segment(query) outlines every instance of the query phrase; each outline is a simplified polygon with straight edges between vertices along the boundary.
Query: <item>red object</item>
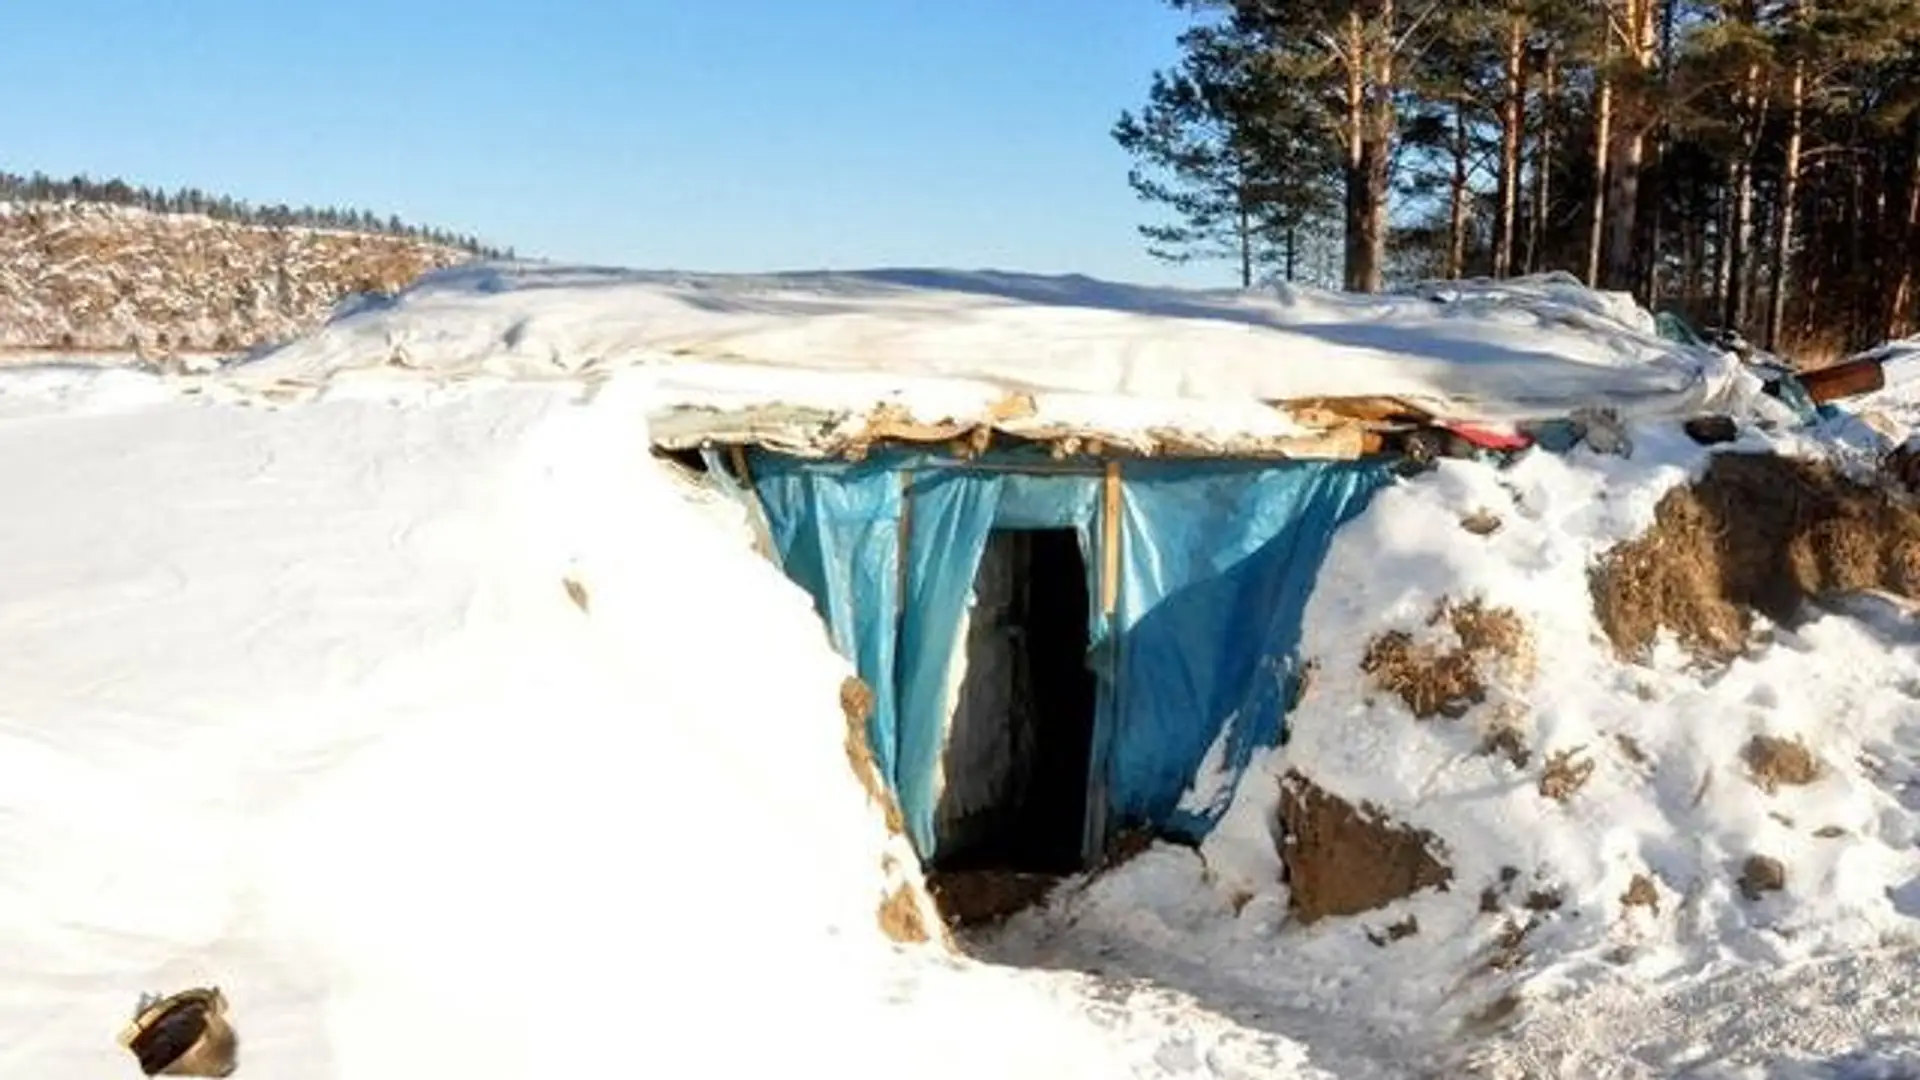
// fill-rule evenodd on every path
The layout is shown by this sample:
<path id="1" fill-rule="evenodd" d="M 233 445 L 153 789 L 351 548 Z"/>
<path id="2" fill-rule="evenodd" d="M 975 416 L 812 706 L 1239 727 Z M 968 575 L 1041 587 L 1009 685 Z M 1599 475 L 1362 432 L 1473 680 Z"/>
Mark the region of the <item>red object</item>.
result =
<path id="1" fill-rule="evenodd" d="M 1443 426 L 1471 444 L 1482 449 L 1508 451 L 1526 449 L 1532 445 L 1532 439 L 1516 431 L 1485 427 L 1461 423 L 1450 423 Z"/>

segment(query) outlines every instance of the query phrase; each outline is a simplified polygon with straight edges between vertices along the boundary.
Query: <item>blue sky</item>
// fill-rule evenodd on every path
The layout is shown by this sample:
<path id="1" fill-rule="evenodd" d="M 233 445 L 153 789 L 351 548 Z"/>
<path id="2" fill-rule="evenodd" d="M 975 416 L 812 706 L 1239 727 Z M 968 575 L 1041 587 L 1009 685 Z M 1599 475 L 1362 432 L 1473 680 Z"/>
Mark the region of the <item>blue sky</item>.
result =
<path id="1" fill-rule="evenodd" d="M 1152 69 L 1171 63 L 1180 17 L 1159 0 L 460 0 L 60 0 L 13 6 L 0 43 L 0 167 L 203 187 L 259 202 L 357 205 L 470 232 L 539 256 L 614 264 L 716 270 L 923 265 L 1079 272 L 1135 280 L 1226 284 L 1229 268 L 1168 269 L 1144 255 L 1133 229 L 1147 213 L 1125 185 L 1126 160 L 1107 134 L 1119 111 L 1140 104 Z"/>

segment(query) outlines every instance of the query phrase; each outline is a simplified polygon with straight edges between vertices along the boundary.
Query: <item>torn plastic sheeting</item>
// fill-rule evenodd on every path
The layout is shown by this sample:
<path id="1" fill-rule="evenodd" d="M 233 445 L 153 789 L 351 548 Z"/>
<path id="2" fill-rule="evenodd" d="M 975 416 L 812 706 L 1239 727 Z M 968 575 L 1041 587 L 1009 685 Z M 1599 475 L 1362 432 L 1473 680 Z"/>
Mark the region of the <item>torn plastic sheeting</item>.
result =
<path id="1" fill-rule="evenodd" d="M 1332 536 L 1390 476 L 1382 463 L 1134 461 L 1123 466 L 1119 603 L 1115 627 L 1091 604 L 1092 665 L 1099 679 L 1089 790 L 1103 794 L 1105 825 L 1146 824 L 1185 836 L 1203 836 L 1221 811 L 1218 804 L 1193 813 L 1176 808 L 1229 718 L 1237 717 L 1224 766 L 1237 774 L 1256 748 L 1277 743 L 1292 694 L 1301 615 Z M 878 698 L 870 733 L 876 758 L 901 805 L 911 839 L 925 858 L 936 851 L 935 806 L 952 656 L 988 534 L 996 529 L 1073 528 L 1080 537 L 1091 597 L 1098 597 L 1103 559 L 1099 476 L 1049 466 L 1044 456 L 1011 452 L 971 461 L 892 453 L 855 464 L 807 462 L 758 451 L 751 469 L 788 574 L 810 592 L 840 651 L 852 658 Z M 902 509 L 907 511 L 905 574 L 900 563 Z"/>

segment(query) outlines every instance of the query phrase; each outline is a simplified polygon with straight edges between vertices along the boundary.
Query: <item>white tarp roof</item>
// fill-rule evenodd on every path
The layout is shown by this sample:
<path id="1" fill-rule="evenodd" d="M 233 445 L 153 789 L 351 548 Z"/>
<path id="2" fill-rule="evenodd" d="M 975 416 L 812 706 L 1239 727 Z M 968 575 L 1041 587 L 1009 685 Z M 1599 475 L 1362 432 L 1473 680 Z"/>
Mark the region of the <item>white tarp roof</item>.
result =
<path id="1" fill-rule="evenodd" d="M 711 275 L 487 263 L 433 274 L 399 297 L 350 305 L 319 331 L 233 369 L 234 380 L 296 388 L 323 384 L 344 373 L 400 366 L 439 377 L 570 377 L 638 366 L 654 367 L 666 410 L 713 418 L 715 429 L 796 428 L 801 443 L 878 410 L 922 424 L 991 422 L 1004 430 L 1077 431 L 1125 440 L 1157 434 L 1227 449 L 1237 442 L 1299 438 L 1325 428 L 1307 414 L 1275 405 L 1312 399 L 1391 398 L 1442 420 L 1496 422 L 1557 417 L 1584 407 L 1613 407 L 1627 414 L 1684 414 L 1711 407 L 1733 393 L 1738 368 L 1729 357 L 1659 339 L 1650 315 L 1623 296 L 1591 292 L 1565 276 L 1454 284 L 1383 296 L 1357 296 L 1302 289 L 1204 291 L 1134 286 L 1081 278 L 931 270 Z"/>

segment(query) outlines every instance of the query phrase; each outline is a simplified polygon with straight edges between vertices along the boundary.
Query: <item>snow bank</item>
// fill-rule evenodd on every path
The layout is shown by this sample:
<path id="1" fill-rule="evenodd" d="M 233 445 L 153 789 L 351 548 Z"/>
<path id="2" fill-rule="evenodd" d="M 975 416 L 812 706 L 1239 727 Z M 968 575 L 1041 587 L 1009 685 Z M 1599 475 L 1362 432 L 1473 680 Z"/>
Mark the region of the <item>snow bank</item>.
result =
<path id="1" fill-rule="evenodd" d="M 244 1074 L 303 1080 L 652 1074 L 768 1075 L 797 1068 L 846 1077 L 967 1077 L 1321 1077 L 1298 1042 L 1238 1025 L 1168 990 L 1107 988 L 1080 976 L 998 970 L 883 940 L 877 907 L 904 884 L 914 860 L 850 772 L 838 692 L 850 666 L 833 653 L 805 595 L 755 554 L 738 505 L 680 483 L 647 453 L 645 382 L 428 387 L 400 372 L 282 408 L 134 373 L 50 368 L 0 374 L 0 505 L 16 508 L 0 538 L 0 854 L 0 1074 L 26 1076 L 113 1075 L 134 1065 L 113 1039 L 142 994 L 217 983 L 231 1000 Z"/>
<path id="2" fill-rule="evenodd" d="M 123 407 L 84 389 L 63 414 L 0 424 L 9 469 L 0 479 L 0 504 L 17 508 L 0 545 L 0 852 L 15 871 L 0 882 L 0 1012 L 8 1075 L 104 1074 L 131 1066 L 111 1038 L 141 992 L 215 981 L 232 999 L 247 1069 L 286 1077 L 513 1076 L 648 1057 L 666 1063 L 702 1039 L 725 1040 L 747 1014 L 768 1040 L 727 1054 L 806 1055 L 842 1038 L 792 1007 L 882 955 L 876 919 L 886 856 L 912 863 L 850 776 L 836 694 L 847 665 L 830 651 L 804 596 L 748 550 L 735 509 L 675 491 L 648 456 L 635 402 L 614 394 L 584 408 L 562 387 L 515 387 L 409 409 L 351 396 L 281 412 L 178 400 Z M 636 1022 L 673 1042 L 636 1049 Z"/>
<path id="3" fill-rule="evenodd" d="M 478 373 L 554 376 L 643 364 L 661 366 L 662 405 L 739 409 L 777 405 L 865 411 L 884 401 L 927 421 L 975 416 L 1012 392 L 1035 394 L 1041 415 L 1067 424 L 1095 420 L 1145 430 L 1158 426 L 1271 434 L 1278 420 L 1258 403 L 1326 397 L 1396 397 L 1447 418 L 1494 420 L 1554 417 L 1588 406 L 1613 406 L 1627 412 L 1686 413 L 1728 397 L 1739 384 L 1730 358 L 1660 340 L 1648 315 L 1625 298 L 1592 293 L 1566 277 L 1549 277 L 1366 297 L 1298 289 L 1262 293 L 1155 289 L 1079 278 L 921 270 L 743 276 L 671 274 L 490 264 L 438 272 L 391 302 L 366 302 L 346 309 L 324 330 L 247 364 L 237 377 L 255 383 L 300 383 L 394 363 L 445 377 Z"/>
<path id="4" fill-rule="evenodd" d="M 1665 1076 L 1713 1060 L 1740 1076 L 1759 1048 L 1810 1062 L 1920 1019 L 1920 1003 L 1900 989 L 1899 960 L 1884 963 L 1845 1000 L 1888 995 L 1872 1014 L 1838 1006 L 1792 1019 L 1807 997 L 1785 997 L 1795 969 L 1920 943 L 1920 682 L 1920 618 L 1870 596 L 1792 628 L 1770 627 L 1771 643 L 1724 668 L 1702 668 L 1669 643 L 1646 665 L 1623 663 L 1597 623 L 1589 574 L 1602 552 L 1647 530 L 1663 495 L 1701 472 L 1709 454 L 1669 424 L 1636 428 L 1632 458 L 1529 453 L 1508 469 L 1456 460 L 1386 490 L 1337 539 L 1306 614 L 1303 652 L 1316 666 L 1285 743 L 1250 769 L 1226 818 L 1198 852 L 1168 848 L 1065 893 L 1047 910 L 1019 918 L 989 944 L 994 955 L 1024 962 L 1098 964 L 1178 984 L 1206 1000 L 1258 1006 L 1314 1033 L 1315 1061 L 1342 1074 L 1381 1075 L 1435 1060 L 1458 1061 L 1489 1032 L 1518 1029 L 1517 1041 L 1474 1049 L 1489 1075 Z M 1282 779 L 1293 773 L 1392 822 L 1434 834 L 1452 881 L 1361 915 L 1303 925 L 1290 914 L 1275 826 Z M 1483 665 L 1485 692 L 1459 715 L 1423 718 L 1366 670 L 1373 646 L 1391 632 L 1445 652 L 1461 638 L 1436 612 L 1445 604 L 1474 601 L 1518 614 L 1530 637 L 1514 663 Z M 1690 1045 L 1666 1041 L 1686 995 L 1731 979 L 1783 1003 L 1750 1030 L 1728 1020 Z M 1763 785 L 1745 758 L 1756 735 L 1805 743 L 1818 763 L 1812 783 Z M 1750 433 L 1729 450 L 1841 454 L 1818 438 Z M 1740 878 L 1755 854 L 1780 861 L 1785 889 L 1744 895 Z M 1855 1075 L 1809 1066 L 1777 1075 Z M 1591 1019 L 1609 1001 L 1617 1024 Z"/>

